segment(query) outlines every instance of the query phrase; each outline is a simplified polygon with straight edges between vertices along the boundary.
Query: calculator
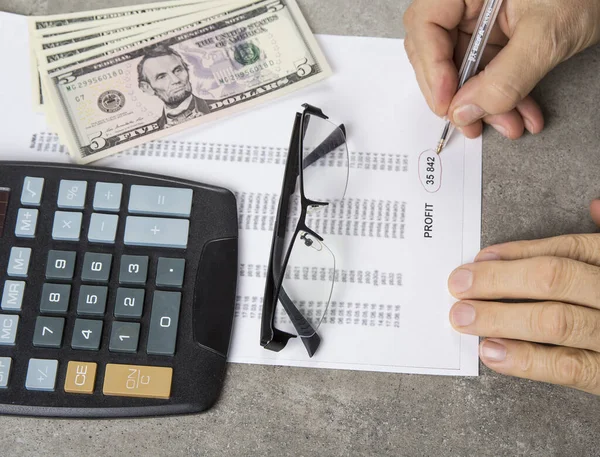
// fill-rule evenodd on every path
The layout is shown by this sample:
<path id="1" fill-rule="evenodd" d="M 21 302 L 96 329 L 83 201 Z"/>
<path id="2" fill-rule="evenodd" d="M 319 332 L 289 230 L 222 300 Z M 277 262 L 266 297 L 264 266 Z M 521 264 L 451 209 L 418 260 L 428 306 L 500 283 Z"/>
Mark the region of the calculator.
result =
<path id="1" fill-rule="evenodd" d="M 83 165 L 0 161 L 0 414 L 54 417 L 132 417 L 192 413 L 208 410 L 218 399 L 224 380 L 235 306 L 238 262 L 238 233 L 236 198 L 229 190 L 211 185 L 154 174 Z"/>

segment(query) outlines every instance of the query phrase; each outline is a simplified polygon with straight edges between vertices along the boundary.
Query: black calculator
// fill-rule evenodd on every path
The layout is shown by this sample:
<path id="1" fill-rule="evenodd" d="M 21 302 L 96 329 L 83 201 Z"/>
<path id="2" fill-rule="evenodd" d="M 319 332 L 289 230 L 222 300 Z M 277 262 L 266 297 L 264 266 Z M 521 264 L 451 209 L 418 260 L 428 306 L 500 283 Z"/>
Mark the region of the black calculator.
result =
<path id="1" fill-rule="evenodd" d="M 229 190 L 196 182 L 146 173 L 80 165 L 0 161 L 0 414 L 58 417 L 133 417 L 204 412 L 216 402 L 223 384 L 234 314 L 238 263 L 238 232 L 236 198 Z"/>

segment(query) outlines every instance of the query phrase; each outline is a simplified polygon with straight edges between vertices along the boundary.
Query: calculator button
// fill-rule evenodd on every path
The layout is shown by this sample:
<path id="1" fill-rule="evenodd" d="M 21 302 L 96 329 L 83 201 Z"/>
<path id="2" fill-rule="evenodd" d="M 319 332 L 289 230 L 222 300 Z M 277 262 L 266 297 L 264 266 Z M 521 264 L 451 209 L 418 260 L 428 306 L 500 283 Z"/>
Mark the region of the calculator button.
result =
<path id="1" fill-rule="evenodd" d="M 134 284 L 145 285 L 147 278 L 148 262 L 149 260 L 147 256 L 139 256 L 123 255 L 121 259 L 119 282 L 122 284 Z"/>
<path id="2" fill-rule="evenodd" d="M 44 283 L 42 291 L 42 295 L 40 303 L 40 313 L 66 313 L 68 309 L 69 305 L 71 286 L 67 284 L 58 284 Z"/>
<path id="3" fill-rule="evenodd" d="M 103 322 L 102 320 L 82 319 L 76 319 L 74 327 L 71 345 L 72 349 L 89 350 L 99 350 L 102 333 Z"/>
<path id="4" fill-rule="evenodd" d="M 96 184 L 93 205 L 93 209 L 96 211 L 118 212 L 120 208 L 123 185 L 118 183 L 109 183 L 99 182 Z"/>
<path id="5" fill-rule="evenodd" d="M 142 314 L 143 310 L 145 292 L 144 289 L 122 288 L 118 288 L 117 293 L 114 311 L 114 316 L 118 318 L 140 318 Z"/>
<path id="6" fill-rule="evenodd" d="M 181 287 L 183 283 L 185 264 L 185 259 L 165 258 L 159 258 L 158 263 L 156 281 L 156 285 L 160 287 L 164 286 L 167 287 Z"/>
<path id="7" fill-rule="evenodd" d="M 110 272 L 112 261 L 112 254 L 86 253 L 84 257 L 84 262 L 81 276 L 83 281 L 98 282 L 108 282 L 110 276 Z"/>
<path id="8" fill-rule="evenodd" d="M 44 178 L 34 177 L 25 177 L 21 197 L 21 204 L 25 205 L 38 206 L 40 205 L 41 201 L 44 183 Z"/>
<path id="9" fill-rule="evenodd" d="M 20 311 L 22 306 L 23 299 L 25 287 L 25 281 L 20 281 L 6 280 L 4 286 L 2 297 L 0 304 L 1 309 L 3 310 Z"/>
<path id="10" fill-rule="evenodd" d="M 10 346 L 15 345 L 16 337 L 17 330 L 19 321 L 19 315 L 6 315 L 0 314 L 0 345 L 8 345 Z"/>
<path id="11" fill-rule="evenodd" d="M 151 186 L 136 185 L 132 185 L 131 188 L 128 209 L 130 213 L 138 214 L 167 215 L 185 217 L 190 217 L 193 193 L 192 189 L 175 188 Z"/>
<path id="12" fill-rule="evenodd" d="M 60 180 L 58 199 L 57 203 L 59 208 L 74 209 L 84 209 L 87 184 L 85 181 Z"/>
<path id="13" fill-rule="evenodd" d="M 186 219 L 177 219 L 127 216 L 126 221 L 124 240 L 125 245 L 149 246 L 154 247 L 186 248 L 188 239 L 189 227 L 189 221 Z"/>
<path id="14" fill-rule="evenodd" d="M 77 309 L 77 314 L 81 315 L 100 316 L 104 316 L 107 298 L 107 287 L 101 286 L 97 286 L 81 285 Z"/>
<path id="15" fill-rule="evenodd" d="M 147 354 L 164 355 L 173 355 L 175 351 L 181 296 L 181 292 L 175 292 L 155 291 L 153 299 L 147 349 Z"/>
<path id="16" fill-rule="evenodd" d="M 46 359 L 30 359 L 29 361 L 25 386 L 27 390 L 48 391 L 54 391 L 58 364 L 58 360 Z"/>
<path id="17" fill-rule="evenodd" d="M 65 319 L 63 318 L 41 316 L 37 316 L 34 332 L 33 343 L 34 347 L 40 347 L 59 348 L 61 345 Z"/>
<path id="18" fill-rule="evenodd" d="M 15 230 L 15 236 L 23 238 L 34 238 L 37 224 L 38 214 L 38 209 L 32 209 L 20 208 L 17 215 L 17 220 Z"/>
<path id="19" fill-rule="evenodd" d="M 69 361 L 66 376 L 64 387 L 65 392 L 70 393 L 93 394 L 97 368 L 97 364 L 92 362 Z"/>
<path id="20" fill-rule="evenodd" d="M 118 352 L 135 353 L 137 350 L 140 328 L 140 324 L 136 323 L 113 321 L 109 347 L 109 351 L 114 352 Z"/>
<path id="21" fill-rule="evenodd" d="M 91 217 L 89 230 L 88 233 L 88 239 L 90 242 L 101 243 L 114 244 L 116 237 L 118 222 L 118 215 L 112 215 L 93 213 Z"/>
<path id="22" fill-rule="evenodd" d="M 79 241 L 82 221 L 82 213 L 76 212 L 71 212 L 57 211 L 55 214 L 52 232 L 52 237 L 54 240 L 73 241 Z"/>
<path id="23" fill-rule="evenodd" d="M 48 256 L 48 261 L 46 269 L 46 279 L 72 279 L 73 276 L 76 258 L 76 253 L 71 251 L 66 251 L 50 250 Z"/>
<path id="24" fill-rule="evenodd" d="M 103 388 L 103 395 L 132 397 L 157 398 L 168 399 L 170 395 L 173 370 L 171 367 L 161 367 L 134 365 L 115 364 L 107 364 L 106 367 Z"/>
<path id="25" fill-rule="evenodd" d="M 0 357 L 0 388 L 5 388 L 8 386 L 8 382 L 10 374 L 10 370 L 12 362 L 12 359 L 9 357 Z"/>
<path id="26" fill-rule="evenodd" d="M 18 277 L 27 277 L 29 264 L 31 255 L 31 248 L 12 247 L 8 263 L 8 267 L 7 272 L 9 276 Z"/>

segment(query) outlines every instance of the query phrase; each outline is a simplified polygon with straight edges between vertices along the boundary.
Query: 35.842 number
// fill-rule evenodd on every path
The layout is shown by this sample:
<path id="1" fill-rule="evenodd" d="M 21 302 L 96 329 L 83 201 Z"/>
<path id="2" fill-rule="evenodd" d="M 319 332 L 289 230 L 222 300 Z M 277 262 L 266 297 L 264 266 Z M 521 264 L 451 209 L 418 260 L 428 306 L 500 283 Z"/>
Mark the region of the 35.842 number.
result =
<path id="1" fill-rule="evenodd" d="M 435 151 L 431 150 L 426 150 L 419 155 L 419 176 L 421 183 L 426 191 L 430 193 L 435 193 L 441 188 L 442 180 L 442 162 L 440 157 L 436 155 Z"/>
<path id="2" fill-rule="evenodd" d="M 435 157 L 427 157 L 427 160 L 426 165 L 427 163 L 426 172 L 429 173 L 435 173 Z M 431 185 L 431 186 L 435 185 L 435 175 L 431 174 L 427 174 L 429 175 L 426 175 L 426 185 Z"/>

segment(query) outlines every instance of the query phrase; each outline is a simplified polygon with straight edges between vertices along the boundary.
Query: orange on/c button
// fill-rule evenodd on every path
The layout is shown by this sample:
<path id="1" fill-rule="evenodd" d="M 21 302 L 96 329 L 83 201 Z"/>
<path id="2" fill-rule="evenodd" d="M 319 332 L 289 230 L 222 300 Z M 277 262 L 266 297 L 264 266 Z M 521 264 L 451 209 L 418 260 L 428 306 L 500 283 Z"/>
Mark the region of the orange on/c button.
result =
<path id="1" fill-rule="evenodd" d="M 96 363 L 70 361 L 68 365 L 64 388 L 65 392 L 70 393 L 93 394 L 97 365 Z"/>
<path id="2" fill-rule="evenodd" d="M 104 395 L 118 396 L 168 399 L 170 395 L 172 376 L 172 367 L 163 367 L 117 364 L 107 364 L 105 374 L 103 389 Z"/>

